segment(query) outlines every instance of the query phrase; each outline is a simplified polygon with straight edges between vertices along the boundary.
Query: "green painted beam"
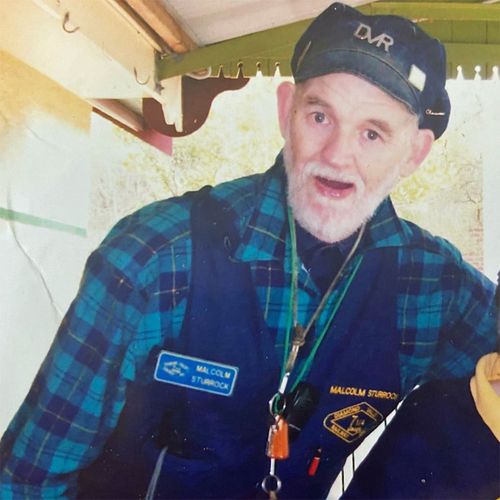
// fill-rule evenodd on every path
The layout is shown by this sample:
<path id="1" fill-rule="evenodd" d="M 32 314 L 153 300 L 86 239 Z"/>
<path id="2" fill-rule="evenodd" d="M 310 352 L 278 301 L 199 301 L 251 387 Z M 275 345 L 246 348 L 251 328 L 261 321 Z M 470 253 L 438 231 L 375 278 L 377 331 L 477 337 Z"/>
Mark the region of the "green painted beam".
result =
<path id="1" fill-rule="evenodd" d="M 246 57 L 266 57 L 270 51 L 274 55 L 277 51 L 288 58 L 296 41 L 311 21 L 302 21 L 295 23 L 243 36 L 197 49 L 185 54 L 171 55 L 158 61 L 157 66 L 157 75 L 159 80 L 191 72 L 211 66 L 217 68 L 221 65 L 231 61 L 237 62 Z"/>
<path id="2" fill-rule="evenodd" d="M 475 66 L 478 65 L 481 67 L 481 76 L 484 78 L 491 78 L 493 66 L 500 67 L 500 45 L 490 45 L 459 43 L 450 43 L 446 44 L 448 67 L 448 76 L 453 78 L 456 77 L 456 69 L 458 65 L 462 66 L 463 74 L 466 79 L 475 77 Z"/>
<path id="3" fill-rule="evenodd" d="M 359 9 L 365 12 L 376 14 L 397 14 L 420 19 L 425 30 L 441 38 L 452 55 L 451 62 L 457 60 L 457 50 L 464 50 L 463 61 L 471 61 L 474 57 L 478 57 L 476 64 L 467 62 L 461 64 L 468 74 L 471 63 L 472 72 L 475 64 L 491 67 L 499 64 L 500 54 L 500 44 L 497 39 L 500 32 L 500 4 L 482 4 L 435 2 L 386 2 L 374 2 Z M 290 76 L 289 62 L 296 41 L 309 24 L 311 20 L 307 20 L 251 34 L 203 47 L 182 55 L 172 55 L 157 61 L 157 76 L 159 80 L 191 72 L 211 66 L 215 74 L 221 66 L 226 76 L 236 76 L 238 64 L 242 62 L 245 76 L 254 76 L 259 67 L 265 76 L 273 75 L 278 62 L 282 76 Z"/>
<path id="4" fill-rule="evenodd" d="M 431 21 L 487 21 L 500 22 L 500 4 L 488 4 L 449 2 L 443 2 L 439 1 L 431 2 L 389 2 L 379 1 L 363 6 L 359 8 L 362 12 L 372 14 L 395 14 L 415 20 L 424 19 Z"/>

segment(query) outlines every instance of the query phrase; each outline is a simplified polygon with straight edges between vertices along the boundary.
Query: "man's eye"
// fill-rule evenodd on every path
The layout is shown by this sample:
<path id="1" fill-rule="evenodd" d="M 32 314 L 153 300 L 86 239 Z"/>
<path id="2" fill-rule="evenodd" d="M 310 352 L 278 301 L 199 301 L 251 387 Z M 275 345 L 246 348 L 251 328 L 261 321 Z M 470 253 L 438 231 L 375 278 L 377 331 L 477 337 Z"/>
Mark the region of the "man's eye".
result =
<path id="1" fill-rule="evenodd" d="M 370 141 L 374 141 L 381 137 L 380 136 L 376 131 L 372 130 L 367 130 L 366 135 L 366 136 Z"/>
<path id="2" fill-rule="evenodd" d="M 327 120 L 326 116 L 324 113 L 320 112 L 314 112 L 313 114 L 313 118 L 315 122 L 321 124 L 326 122 Z"/>

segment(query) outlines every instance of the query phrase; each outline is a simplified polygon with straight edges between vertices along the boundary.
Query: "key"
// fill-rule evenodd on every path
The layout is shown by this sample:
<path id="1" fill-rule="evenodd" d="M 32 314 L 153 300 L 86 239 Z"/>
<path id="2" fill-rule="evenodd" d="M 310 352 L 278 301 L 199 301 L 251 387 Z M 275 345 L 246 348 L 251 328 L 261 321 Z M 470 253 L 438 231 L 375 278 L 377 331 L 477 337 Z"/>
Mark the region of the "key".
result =
<path id="1" fill-rule="evenodd" d="M 274 424 L 270 426 L 267 444 L 266 453 L 269 458 L 280 460 L 288 458 L 289 454 L 288 429 L 288 424 L 284 418 L 280 416 L 277 416 Z"/>

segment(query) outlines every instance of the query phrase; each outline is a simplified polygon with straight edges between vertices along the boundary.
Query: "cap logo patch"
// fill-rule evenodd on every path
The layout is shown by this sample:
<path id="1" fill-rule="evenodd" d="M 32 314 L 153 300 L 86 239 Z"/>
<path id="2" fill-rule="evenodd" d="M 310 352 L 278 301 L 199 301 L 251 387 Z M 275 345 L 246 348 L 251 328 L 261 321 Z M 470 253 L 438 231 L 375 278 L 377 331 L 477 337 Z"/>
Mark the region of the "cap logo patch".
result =
<path id="1" fill-rule="evenodd" d="M 426 78 L 426 74 L 419 68 L 415 65 L 412 64 L 409 74 L 408 79 L 409 83 L 410 83 L 420 91 L 422 92 L 425 86 Z"/>
<path id="2" fill-rule="evenodd" d="M 360 23 L 353 34 L 353 36 L 361 40 L 366 40 L 370 45 L 376 44 L 377 48 L 384 47 L 385 52 L 389 52 L 389 47 L 394 44 L 394 38 L 385 33 L 382 33 L 376 36 L 372 36 L 371 27 L 363 23 Z"/>

